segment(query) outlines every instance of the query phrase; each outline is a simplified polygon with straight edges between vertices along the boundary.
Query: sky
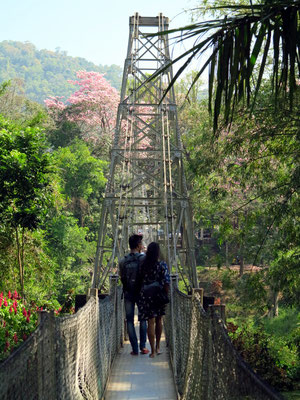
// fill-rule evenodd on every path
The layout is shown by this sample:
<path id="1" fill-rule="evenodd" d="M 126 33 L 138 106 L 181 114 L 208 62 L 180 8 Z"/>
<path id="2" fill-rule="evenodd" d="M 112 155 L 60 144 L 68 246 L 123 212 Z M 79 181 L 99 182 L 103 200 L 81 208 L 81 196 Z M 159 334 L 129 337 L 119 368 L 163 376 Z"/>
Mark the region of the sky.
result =
<path id="1" fill-rule="evenodd" d="M 66 51 L 69 56 L 82 57 L 96 64 L 108 65 L 116 64 L 122 67 L 126 56 L 129 31 L 129 17 L 138 12 L 140 16 L 156 16 L 161 13 L 170 19 L 170 28 L 175 28 L 190 24 L 190 15 L 183 10 L 195 7 L 197 0 L 76 0 L 0 0 L 1 11 L 2 15 L 0 27 L 0 40 L 29 41 L 39 50 L 44 49 L 54 51 L 58 48 L 62 51 Z M 178 44 L 175 54 L 179 54 L 183 47 Z"/>

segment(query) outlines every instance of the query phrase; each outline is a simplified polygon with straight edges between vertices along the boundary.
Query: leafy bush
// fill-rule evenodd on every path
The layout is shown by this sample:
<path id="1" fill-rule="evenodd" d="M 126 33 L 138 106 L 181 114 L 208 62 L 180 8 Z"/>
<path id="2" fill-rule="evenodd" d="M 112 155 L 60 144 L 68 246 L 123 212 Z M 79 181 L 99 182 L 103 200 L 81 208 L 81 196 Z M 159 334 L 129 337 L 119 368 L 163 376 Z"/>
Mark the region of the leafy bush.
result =
<path id="1" fill-rule="evenodd" d="M 248 274 L 244 274 L 237 284 L 236 288 L 236 292 L 240 302 L 245 306 L 249 308 L 251 307 L 255 307 L 261 311 L 266 306 L 267 298 L 266 284 L 264 278 L 264 271 Z"/>
<path id="2" fill-rule="evenodd" d="M 294 308 L 280 308 L 279 316 L 275 318 L 263 320 L 264 329 L 271 337 L 271 341 L 270 351 L 278 361 L 278 366 L 288 369 L 288 375 L 294 380 L 300 381 L 300 314 L 298 310 Z"/>
<path id="3" fill-rule="evenodd" d="M 13 294 L 9 291 L 6 297 L 1 291 L 0 298 L 0 360 L 6 358 L 13 349 L 17 347 L 36 329 L 37 321 L 37 310 L 31 307 L 27 307 L 21 302 L 20 297 L 16 291 Z"/>
<path id="4" fill-rule="evenodd" d="M 292 346 L 284 337 L 279 340 L 265 331 L 262 324 L 257 324 L 249 320 L 247 325 L 238 326 L 230 321 L 227 325 L 228 331 L 234 345 L 244 359 L 253 369 L 258 374 L 271 385 L 280 390 L 288 390 L 297 389 L 297 383 L 300 371 L 299 358 L 296 346 Z"/>
<path id="5" fill-rule="evenodd" d="M 34 330 L 36 329 L 38 321 L 38 311 L 48 310 L 58 308 L 55 312 L 56 316 L 60 313 L 62 309 L 56 301 L 52 302 L 44 303 L 43 306 L 38 305 L 34 302 L 27 304 L 21 300 L 20 296 L 15 289 L 14 293 L 9 290 L 6 296 L 1 291 L 0 296 L 0 361 L 1 361 L 8 357 L 10 353 L 29 337 Z"/>
<path id="6" fill-rule="evenodd" d="M 235 281 L 237 274 L 238 273 L 229 269 L 227 269 L 223 272 L 222 273 L 221 277 L 222 285 L 223 289 L 233 289 L 235 285 Z"/>

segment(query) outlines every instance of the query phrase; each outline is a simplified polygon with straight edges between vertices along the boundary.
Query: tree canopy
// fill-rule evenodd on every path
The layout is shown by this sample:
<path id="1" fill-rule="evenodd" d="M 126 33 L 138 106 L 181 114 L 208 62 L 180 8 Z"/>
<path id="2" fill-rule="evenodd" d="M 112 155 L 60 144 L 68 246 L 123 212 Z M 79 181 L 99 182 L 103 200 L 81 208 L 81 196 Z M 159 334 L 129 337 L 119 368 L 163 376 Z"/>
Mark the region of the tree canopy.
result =
<path id="1" fill-rule="evenodd" d="M 77 71 L 82 70 L 93 71 L 104 74 L 113 87 L 119 89 L 121 85 L 122 68 L 116 65 L 96 65 L 83 58 L 67 56 L 67 53 L 58 49 L 55 52 L 43 49 L 39 51 L 31 42 L 20 42 L 6 40 L 0 43 L 0 82 L 16 79 L 23 81 L 25 95 L 31 100 L 41 103 L 49 96 L 60 96 L 69 97 L 73 90 L 72 84 L 67 80 L 75 80 Z"/>

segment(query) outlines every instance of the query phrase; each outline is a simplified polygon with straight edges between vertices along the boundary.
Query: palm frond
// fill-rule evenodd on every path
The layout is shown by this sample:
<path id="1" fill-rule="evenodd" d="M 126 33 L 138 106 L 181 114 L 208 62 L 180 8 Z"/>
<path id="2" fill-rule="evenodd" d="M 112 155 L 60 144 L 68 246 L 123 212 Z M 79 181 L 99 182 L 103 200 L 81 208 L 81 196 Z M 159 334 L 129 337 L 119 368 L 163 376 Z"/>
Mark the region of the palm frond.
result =
<path id="1" fill-rule="evenodd" d="M 214 115 L 214 129 L 217 130 L 220 116 L 224 108 L 224 118 L 227 123 L 232 115 L 235 104 L 243 100 L 253 109 L 266 69 L 268 56 L 273 53 L 272 83 L 276 100 L 280 91 L 288 97 L 290 109 L 293 107 L 294 94 L 297 89 L 296 82 L 300 77 L 300 0 L 265 0 L 262 4 L 250 5 L 234 5 L 219 7 L 234 12 L 222 20 L 214 19 L 208 21 L 191 24 L 185 27 L 164 32 L 169 33 L 181 33 L 176 38 L 178 42 L 193 38 L 195 39 L 195 45 L 190 48 L 161 70 L 153 75 L 150 79 L 154 78 L 165 69 L 188 56 L 188 60 L 180 68 L 172 80 L 167 90 L 168 91 L 178 78 L 186 69 L 194 57 L 203 56 L 207 48 L 213 48 L 212 54 L 207 57 L 203 65 L 196 75 L 192 83 L 193 86 L 208 66 L 208 75 L 209 109 Z M 259 66 L 257 77 L 255 71 Z"/>

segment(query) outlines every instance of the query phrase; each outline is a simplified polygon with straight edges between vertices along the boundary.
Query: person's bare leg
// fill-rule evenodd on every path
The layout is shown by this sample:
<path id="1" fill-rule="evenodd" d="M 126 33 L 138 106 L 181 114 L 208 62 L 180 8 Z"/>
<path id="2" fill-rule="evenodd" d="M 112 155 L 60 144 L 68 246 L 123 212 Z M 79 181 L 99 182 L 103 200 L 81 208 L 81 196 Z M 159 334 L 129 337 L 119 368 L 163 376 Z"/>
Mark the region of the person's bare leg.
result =
<path id="1" fill-rule="evenodd" d="M 158 354 L 162 353 L 160 351 L 160 343 L 162 332 L 162 316 L 160 316 L 155 318 L 156 322 L 155 330 L 156 342 L 156 353 Z"/>
<path id="2" fill-rule="evenodd" d="M 148 320 L 148 329 L 147 327 L 148 338 L 151 348 L 151 354 L 148 356 L 152 358 L 155 356 L 155 318 L 152 318 Z"/>

